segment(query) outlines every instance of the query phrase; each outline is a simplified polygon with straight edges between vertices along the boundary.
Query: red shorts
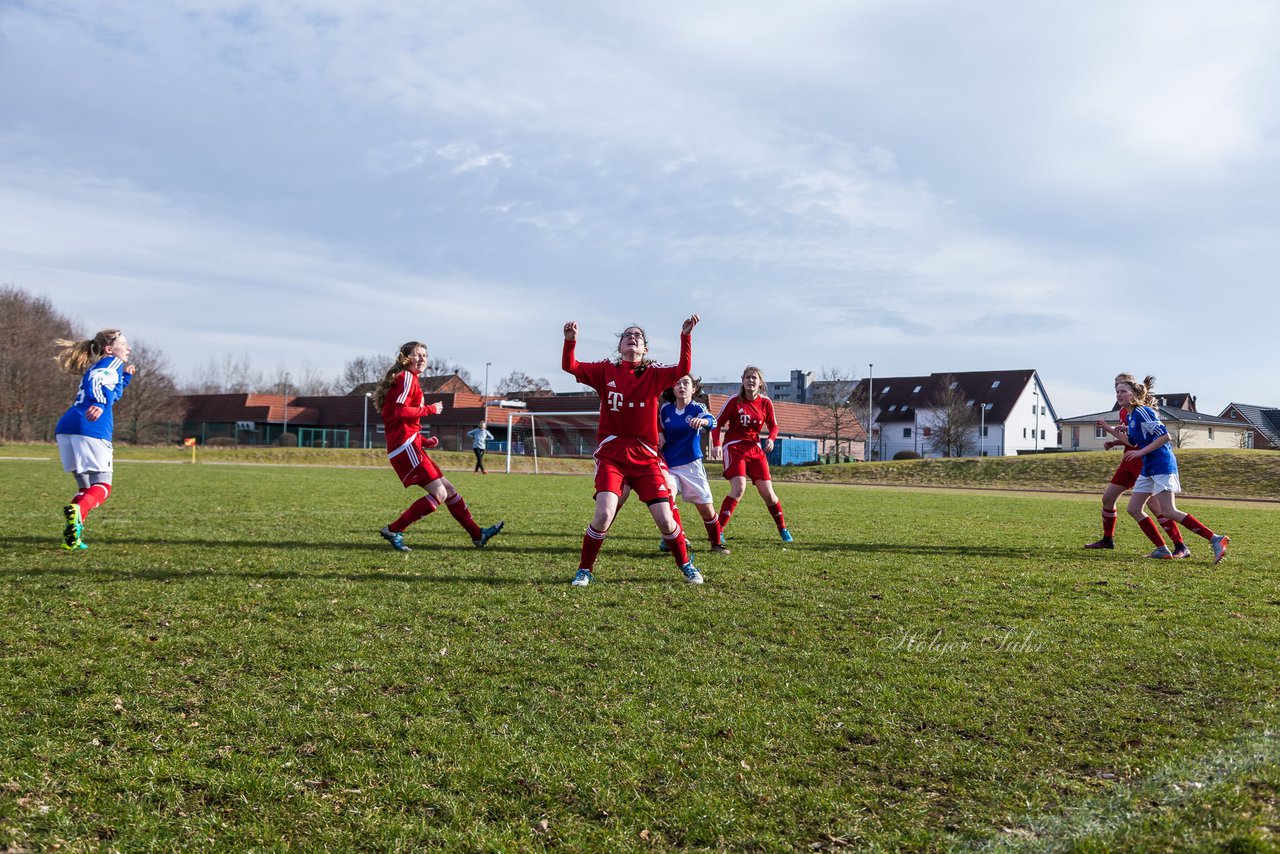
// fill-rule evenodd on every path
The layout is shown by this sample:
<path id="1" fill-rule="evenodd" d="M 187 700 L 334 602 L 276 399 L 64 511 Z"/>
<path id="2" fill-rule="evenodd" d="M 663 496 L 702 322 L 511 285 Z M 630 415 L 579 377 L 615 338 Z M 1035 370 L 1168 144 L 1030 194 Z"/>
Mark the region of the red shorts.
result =
<path id="1" fill-rule="evenodd" d="M 736 477 L 750 477 L 752 483 L 771 480 L 766 454 L 759 444 L 738 441 L 723 447 L 723 462 L 725 479 Z"/>
<path id="2" fill-rule="evenodd" d="M 596 493 L 607 492 L 621 495 L 624 484 L 629 486 L 641 500 L 647 504 L 670 500 L 671 494 L 668 487 L 661 457 L 652 449 L 639 442 L 616 439 L 599 448 L 596 453 L 595 486 Z"/>
<path id="3" fill-rule="evenodd" d="M 422 448 L 422 438 L 419 434 L 413 441 L 389 456 L 390 463 L 405 487 L 416 485 L 425 487 L 426 485 L 443 476 L 440 469 Z"/>
<path id="4" fill-rule="evenodd" d="M 1110 482 L 1127 490 L 1132 489 L 1141 473 L 1143 461 L 1141 457 L 1131 460 L 1123 460 L 1117 468 Z"/>

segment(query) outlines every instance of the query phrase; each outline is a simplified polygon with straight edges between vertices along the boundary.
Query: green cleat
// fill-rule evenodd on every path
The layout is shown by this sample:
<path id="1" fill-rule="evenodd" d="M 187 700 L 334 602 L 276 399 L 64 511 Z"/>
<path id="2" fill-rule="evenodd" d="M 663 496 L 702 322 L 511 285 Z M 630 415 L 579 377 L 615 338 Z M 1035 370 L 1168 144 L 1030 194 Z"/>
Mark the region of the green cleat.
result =
<path id="1" fill-rule="evenodd" d="M 71 550 L 83 549 L 88 547 L 82 542 L 83 526 L 83 518 L 80 506 L 73 503 L 64 506 L 63 511 L 65 521 L 63 533 L 64 548 Z"/>
<path id="2" fill-rule="evenodd" d="M 482 548 L 495 536 L 501 532 L 505 524 L 505 521 L 500 521 L 495 525 L 484 528 L 481 533 L 481 537 L 473 539 L 473 545 L 477 548 Z"/>

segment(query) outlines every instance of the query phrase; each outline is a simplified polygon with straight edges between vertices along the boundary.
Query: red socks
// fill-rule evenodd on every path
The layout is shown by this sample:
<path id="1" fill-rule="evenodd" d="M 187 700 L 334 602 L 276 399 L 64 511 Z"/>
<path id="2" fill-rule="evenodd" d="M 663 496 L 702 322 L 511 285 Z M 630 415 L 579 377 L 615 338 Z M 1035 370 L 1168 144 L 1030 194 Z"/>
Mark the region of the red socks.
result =
<path id="1" fill-rule="evenodd" d="M 776 504 L 772 505 L 765 504 L 768 511 L 773 518 L 779 531 L 783 530 L 786 526 L 781 506 L 780 499 Z"/>
<path id="2" fill-rule="evenodd" d="M 1168 517 L 1158 515 L 1157 520 L 1160 525 L 1170 537 L 1175 545 L 1183 545 L 1183 539 L 1177 523 Z"/>
<path id="3" fill-rule="evenodd" d="M 713 548 L 720 544 L 721 532 L 718 516 L 710 521 L 704 521 L 704 526 L 707 532 L 710 544 Z"/>
<path id="4" fill-rule="evenodd" d="M 1214 536 L 1214 532 L 1209 529 L 1198 520 L 1190 514 L 1185 514 L 1181 524 L 1194 533 L 1206 539 L 1210 539 Z"/>
<path id="5" fill-rule="evenodd" d="M 727 495 L 722 502 L 718 518 L 719 527 L 722 531 L 726 528 L 739 502 Z"/>
<path id="6" fill-rule="evenodd" d="M 393 532 L 402 532 L 410 525 L 435 511 L 439 505 L 439 501 L 430 493 L 416 501 L 406 509 L 396 521 L 386 527 Z"/>
<path id="7" fill-rule="evenodd" d="M 583 569 L 592 570 L 596 559 L 606 536 L 606 532 L 598 532 L 589 524 L 585 531 L 582 546 L 579 567 Z"/>
<path id="8" fill-rule="evenodd" d="M 463 497 L 459 494 L 455 494 L 452 499 L 447 499 L 446 505 L 454 519 L 462 526 L 473 540 L 479 540 L 482 536 L 483 532 L 475 522 Z"/>
<path id="9" fill-rule="evenodd" d="M 1116 510 L 1110 510 L 1102 509 L 1102 533 L 1104 539 L 1113 539 L 1117 523 L 1118 514 Z"/>
<path id="10" fill-rule="evenodd" d="M 1138 523 L 1140 528 L 1157 547 L 1166 545 L 1159 528 L 1154 520 L 1144 514 L 1143 518 Z"/>
<path id="11" fill-rule="evenodd" d="M 104 503 L 109 496 L 111 489 L 110 484 L 99 483 L 82 490 L 73 498 L 71 503 L 79 505 L 82 519 L 87 518 L 89 512 Z"/>

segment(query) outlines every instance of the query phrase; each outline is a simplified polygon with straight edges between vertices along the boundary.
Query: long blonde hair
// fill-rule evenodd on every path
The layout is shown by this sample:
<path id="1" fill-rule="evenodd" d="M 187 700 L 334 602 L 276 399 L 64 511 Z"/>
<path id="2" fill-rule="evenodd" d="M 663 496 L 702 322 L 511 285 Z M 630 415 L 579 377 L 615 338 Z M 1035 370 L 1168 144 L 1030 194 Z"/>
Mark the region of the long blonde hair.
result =
<path id="1" fill-rule="evenodd" d="M 72 374 L 82 373 L 105 355 L 105 350 L 122 334 L 120 329 L 103 329 L 94 338 L 78 341 L 58 338 L 53 343 L 61 350 L 53 357 L 63 371 Z"/>
<path id="2" fill-rule="evenodd" d="M 1140 383 L 1131 373 L 1120 373 L 1115 378 L 1115 384 L 1124 384 L 1129 386 L 1134 395 L 1133 406 L 1151 406 L 1156 401 L 1153 392 L 1155 376 L 1147 375 Z"/>
<path id="3" fill-rule="evenodd" d="M 382 379 L 378 383 L 373 394 L 375 405 L 381 410 L 387 394 L 398 375 L 408 369 L 410 357 L 418 347 L 427 348 L 424 343 L 417 341 L 409 341 L 400 347 L 393 366 L 388 369 Z"/>

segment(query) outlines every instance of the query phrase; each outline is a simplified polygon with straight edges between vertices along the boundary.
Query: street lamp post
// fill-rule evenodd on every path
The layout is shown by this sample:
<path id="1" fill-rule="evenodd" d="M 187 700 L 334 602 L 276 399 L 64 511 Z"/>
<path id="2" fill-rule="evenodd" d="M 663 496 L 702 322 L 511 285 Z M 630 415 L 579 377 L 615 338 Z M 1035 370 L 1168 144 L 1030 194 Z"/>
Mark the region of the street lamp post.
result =
<path id="1" fill-rule="evenodd" d="M 286 445 L 283 438 L 288 432 L 288 395 L 290 375 L 287 371 L 284 376 L 283 409 L 283 427 L 281 441 L 282 448 Z"/>
<path id="2" fill-rule="evenodd" d="M 362 438 L 365 449 L 371 448 L 368 437 L 368 409 L 372 393 L 367 391 L 364 395 L 363 416 Z"/>
<path id="3" fill-rule="evenodd" d="M 871 461 L 872 424 L 873 398 L 873 386 L 874 382 L 873 377 L 873 372 L 874 364 L 869 362 L 868 381 L 868 404 L 867 435 L 867 446 L 864 455 L 865 461 Z"/>
<path id="4" fill-rule="evenodd" d="M 491 366 L 492 362 L 486 362 L 485 367 L 484 404 L 487 408 L 488 402 L 489 370 Z"/>
<path id="5" fill-rule="evenodd" d="M 980 444 L 980 458 L 985 457 L 985 418 L 986 404 L 980 404 L 980 430 L 979 434 Z"/>

